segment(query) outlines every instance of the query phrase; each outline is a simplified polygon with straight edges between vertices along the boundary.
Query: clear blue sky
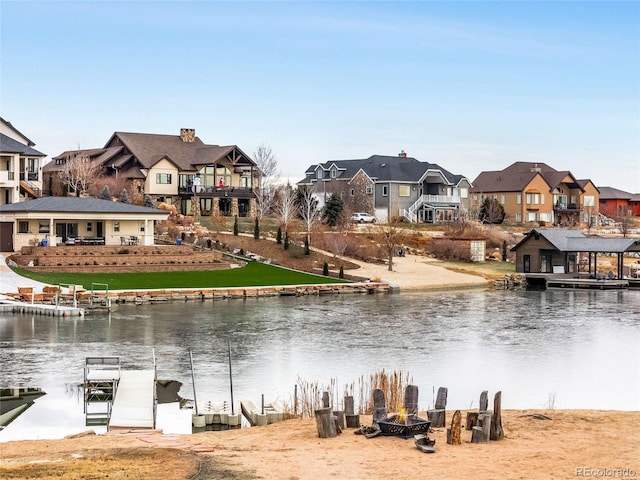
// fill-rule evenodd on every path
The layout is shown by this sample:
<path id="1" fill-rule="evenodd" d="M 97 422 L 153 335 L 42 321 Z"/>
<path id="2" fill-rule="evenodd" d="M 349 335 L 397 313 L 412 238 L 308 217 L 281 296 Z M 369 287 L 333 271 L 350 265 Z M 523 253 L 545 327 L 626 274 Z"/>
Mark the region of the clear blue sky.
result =
<path id="1" fill-rule="evenodd" d="M 250 156 L 262 142 L 271 145 L 284 176 L 298 182 L 309 164 L 335 159 L 361 158 L 376 154 L 396 155 L 400 151 L 474 179 L 481 170 L 500 170 L 515 161 L 544 162 L 560 170 L 570 170 L 577 178 L 590 178 L 599 186 L 609 186 L 640 193 L 640 2 L 210 2 L 0 1 L 1 43 L 0 114 L 36 143 L 36 148 L 52 157 L 67 149 L 102 147 L 114 131 L 177 134 L 181 127 L 194 128 L 205 144 L 236 144 Z"/>

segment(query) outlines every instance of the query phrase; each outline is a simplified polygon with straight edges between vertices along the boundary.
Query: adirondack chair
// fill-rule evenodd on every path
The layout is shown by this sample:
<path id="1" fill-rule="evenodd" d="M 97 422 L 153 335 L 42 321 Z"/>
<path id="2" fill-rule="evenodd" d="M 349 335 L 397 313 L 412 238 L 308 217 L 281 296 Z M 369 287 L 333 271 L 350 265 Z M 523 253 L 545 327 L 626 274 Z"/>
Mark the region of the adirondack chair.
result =
<path id="1" fill-rule="evenodd" d="M 432 427 L 441 428 L 445 426 L 446 412 L 446 407 L 448 391 L 447 387 L 439 387 L 437 396 L 435 404 L 435 408 L 427 411 L 428 418 L 432 423 Z"/>

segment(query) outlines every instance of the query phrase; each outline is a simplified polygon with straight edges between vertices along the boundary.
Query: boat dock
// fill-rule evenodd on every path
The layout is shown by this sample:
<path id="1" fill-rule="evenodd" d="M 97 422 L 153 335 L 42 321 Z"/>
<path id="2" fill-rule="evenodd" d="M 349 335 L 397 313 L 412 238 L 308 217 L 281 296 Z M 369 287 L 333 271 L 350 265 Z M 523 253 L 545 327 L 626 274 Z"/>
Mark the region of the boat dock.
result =
<path id="1" fill-rule="evenodd" d="M 91 425 L 107 424 L 107 430 L 120 429 L 154 429 L 156 424 L 156 370 L 124 370 L 120 368 L 120 362 L 118 357 L 87 357 L 85 362 L 84 383 L 86 424 Z"/>
<path id="2" fill-rule="evenodd" d="M 554 274 L 532 273 L 525 274 L 528 285 L 542 285 L 548 288 L 594 289 L 606 290 L 617 289 L 625 289 L 638 284 L 632 283 L 629 279 L 623 278 L 622 279 L 603 277 L 604 278 L 590 278 L 583 276 L 578 276 L 571 274 Z"/>
<path id="3" fill-rule="evenodd" d="M 77 307 L 35 303 L 29 303 L 16 301 L 5 299 L 0 299 L 0 312 L 26 314 L 32 314 L 46 316 L 74 317 L 83 317 L 86 309 Z"/>
<path id="4" fill-rule="evenodd" d="M 137 428 L 135 429 L 155 429 L 155 405 L 156 401 L 155 388 L 155 370 L 122 370 L 116 392 L 108 425 L 108 430 Z"/>

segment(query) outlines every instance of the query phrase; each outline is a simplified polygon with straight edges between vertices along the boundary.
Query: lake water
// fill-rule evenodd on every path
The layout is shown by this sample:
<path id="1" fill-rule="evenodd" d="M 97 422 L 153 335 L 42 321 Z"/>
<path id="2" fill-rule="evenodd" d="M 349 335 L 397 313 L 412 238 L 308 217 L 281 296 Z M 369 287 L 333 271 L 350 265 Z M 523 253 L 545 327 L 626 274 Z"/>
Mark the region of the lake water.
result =
<path id="1" fill-rule="evenodd" d="M 0 441 L 29 438 L 55 438 L 85 430 L 82 397 L 75 386 L 81 383 L 86 356 L 119 356 L 124 368 L 152 368 L 153 350 L 157 358 L 158 378 L 182 381 L 181 396 L 193 399 L 189 351 L 193 352 L 197 400 L 218 403 L 229 399 L 228 342 L 231 346 L 234 400 L 248 399 L 259 405 L 262 393 L 267 401 L 291 398 L 298 380 L 328 385 L 335 378 L 341 397 L 342 385 L 351 383 L 382 370 L 409 373 L 420 390 L 420 411 L 433 406 L 433 391 L 442 385 L 449 388 L 448 409 L 477 407 L 480 391 L 488 390 L 491 399 L 497 390 L 502 390 L 503 408 L 535 408 L 640 410 L 640 291 L 580 291 L 558 290 L 509 292 L 473 290 L 383 295 L 353 295 L 212 301 L 137 306 L 121 304 L 115 312 L 88 315 L 82 319 L 16 315 L 0 315 L 0 346 L 1 386 L 41 387 L 47 394 L 0 433 Z"/>

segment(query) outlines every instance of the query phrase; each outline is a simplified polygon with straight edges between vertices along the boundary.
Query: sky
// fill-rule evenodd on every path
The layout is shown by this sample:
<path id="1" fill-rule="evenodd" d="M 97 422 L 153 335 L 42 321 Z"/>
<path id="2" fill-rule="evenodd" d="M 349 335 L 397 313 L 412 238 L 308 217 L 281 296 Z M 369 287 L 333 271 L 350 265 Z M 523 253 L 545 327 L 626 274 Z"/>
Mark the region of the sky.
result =
<path id="1" fill-rule="evenodd" d="M 332 2 L 164 1 L 0 1 L 0 115 L 35 143 L 35 148 L 52 158 L 66 150 L 102 147 L 115 131 L 178 135 L 180 128 L 194 128 L 204 144 L 235 145 L 251 157 L 261 144 L 272 147 L 283 180 L 301 181 L 308 166 L 319 162 L 397 154 L 402 150 L 421 161 L 431 162 L 473 181 L 481 171 L 502 169 L 516 161 L 543 162 L 559 170 L 570 170 L 577 179 L 590 178 L 594 183 L 640 194 L 640 2 L 590 1 L 491 2 L 380 1 Z"/>

